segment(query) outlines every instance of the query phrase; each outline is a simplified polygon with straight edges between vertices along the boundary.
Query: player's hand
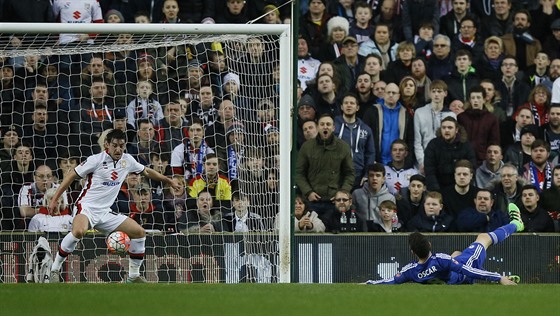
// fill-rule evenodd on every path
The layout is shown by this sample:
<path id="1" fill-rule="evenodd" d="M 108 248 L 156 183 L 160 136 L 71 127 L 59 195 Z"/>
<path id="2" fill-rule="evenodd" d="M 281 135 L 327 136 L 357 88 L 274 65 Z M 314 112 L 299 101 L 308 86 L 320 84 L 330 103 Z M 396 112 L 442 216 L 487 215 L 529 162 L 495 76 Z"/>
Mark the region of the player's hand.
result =
<path id="1" fill-rule="evenodd" d="M 90 39 L 90 36 L 87 34 L 80 34 L 79 36 L 79 40 L 82 41 L 86 41 Z"/>
<path id="2" fill-rule="evenodd" d="M 502 276 L 500 280 L 500 284 L 503 285 L 517 285 L 517 283 L 516 283 L 508 278 L 509 277 L 503 276 Z"/>
<path id="3" fill-rule="evenodd" d="M 57 213 L 59 209 L 58 200 L 53 198 L 50 202 L 48 206 L 48 211 L 50 215 L 56 214 L 56 211 Z"/>
<path id="4" fill-rule="evenodd" d="M 312 202 L 317 201 L 319 201 L 321 198 L 321 196 L 314 192 L 311 192 L 308 196 L 308 201 Z"/>

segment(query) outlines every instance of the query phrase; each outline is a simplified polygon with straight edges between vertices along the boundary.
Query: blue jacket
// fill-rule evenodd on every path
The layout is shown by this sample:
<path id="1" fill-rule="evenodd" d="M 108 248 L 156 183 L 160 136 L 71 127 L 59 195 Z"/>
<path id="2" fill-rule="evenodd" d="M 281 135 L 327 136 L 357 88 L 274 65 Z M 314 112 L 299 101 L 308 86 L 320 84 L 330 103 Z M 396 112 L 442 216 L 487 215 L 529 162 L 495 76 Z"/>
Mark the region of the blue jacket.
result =
<path id="1" fill-rule="evenodd" d="M 474 208 L 470 207 L 461 211 L 457 216 L 456 223 L 457 231 L 462 232 L 489 232 L 509 223 L 509 216 L 504 212 L 500 210 L 492 210 L 487 214 L 479 212 Z M 487 218 L 488 215 L 489 221 Z"/>
<path id="2" fill-rule="evenodd" d="M 375 162 L 375 148 L 372 129 L 359 118 L 356 119 L 356 126 L 352 129 L 345 124 L 342 116 L 337 116 L 335 119 L 335 131 L 334 135 L 345 142 L 349 145 L 352 153 L 352 157 L 356 178 L 361 178 L 365 176 L 364 171 L 365 167 Z"/>

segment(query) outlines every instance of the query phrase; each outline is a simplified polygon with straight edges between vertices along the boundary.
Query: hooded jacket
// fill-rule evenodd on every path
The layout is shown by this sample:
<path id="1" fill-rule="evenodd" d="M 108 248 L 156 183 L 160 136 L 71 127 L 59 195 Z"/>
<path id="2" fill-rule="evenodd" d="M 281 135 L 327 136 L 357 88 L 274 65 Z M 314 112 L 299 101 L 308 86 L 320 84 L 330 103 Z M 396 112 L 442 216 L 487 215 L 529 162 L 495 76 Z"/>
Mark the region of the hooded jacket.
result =
<path id="1" fill-rule="evenodd" d="M 355 174 L 356 178 L 365 176 L 363 175 L 365 167 L 375 162 L 375 152 L 373 134 L 369 126 L 367 126 L 361 119 L 356 118 L 355 127 L 353 128 L 348 127 L 342 116 L 337 116 L 335 119 L 335 131 L 334 135 L 346 142 L 350 147 L 351 152 L 354 165 Z"/>
<path id="2" fill-rule="evenodd" d="M 362 187 L 358 189 L 353 192 L 352 197 L 354 204 L 356 205 L 358 217 L 366 221 L 372 221 L 375 223 L 382 223 L 378 207 L 381 202 L 388 200 L 395 202 L 395 198 L 389 191 L 385 184 L 382 185 L 379 191 L 375 192 L 372 191 L 369 182 L 365 182 Z M 367 229 L 363 230 L 367 232 Z"/>

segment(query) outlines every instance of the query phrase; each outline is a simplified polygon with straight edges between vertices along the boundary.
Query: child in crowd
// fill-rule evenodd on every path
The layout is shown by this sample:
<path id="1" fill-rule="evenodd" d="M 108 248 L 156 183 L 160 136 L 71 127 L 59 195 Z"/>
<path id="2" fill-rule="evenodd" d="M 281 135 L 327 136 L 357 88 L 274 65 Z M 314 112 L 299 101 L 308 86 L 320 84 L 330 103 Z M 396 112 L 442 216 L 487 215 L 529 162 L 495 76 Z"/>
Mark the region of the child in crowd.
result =
<path id="1" fill-rule="evenodd" d="M 374 33 L 374 28 L 371 22 L 373 16 L 372 11 L 369 5 L 365 2 L 361 2 L 356 5 L 354 13 L 355 21 L 350 24 L 349 36 L 354 36 L 359 44 L 369 39 Z"/>
<path id="2" fill-rule="evenodd" d="M 155 126 L 162 119 L 164 118 L 162 106 L 154 96 L 152 84 L 148 80 L 138 81 L 136 88 L 137 97 L 130 102 L 127 107 L 127 118 L 128 124 L 137 128 L 136 123 L 137 119 L 145 118 L 149 119 Z"/>
<path id="3" fill-rule="evenodd" d="M 224 215 L 224 224 L 223 226 L 225 231 L 234 232 L 244 232 L 263 231 L 265 230 L 261 216 L 254 212 L 250 211 L 250 203 L 249 198 L 244 194 L 240 194 L 238 191 L 232 194 L 232 201 L 233 211 Z"/>
<path id="4" fill-rule="evenodd" d="M 397 214 L 397 207 L 395 203 L 389 200 L 381 202 L 378 209 L 380 214 L 379 214 L 382 221 L 381 223 L 375 223 L 374 227 L 374 231 L 381 232 L 391 233 L 403 231 L 402 226 L 398 219 Z"/>

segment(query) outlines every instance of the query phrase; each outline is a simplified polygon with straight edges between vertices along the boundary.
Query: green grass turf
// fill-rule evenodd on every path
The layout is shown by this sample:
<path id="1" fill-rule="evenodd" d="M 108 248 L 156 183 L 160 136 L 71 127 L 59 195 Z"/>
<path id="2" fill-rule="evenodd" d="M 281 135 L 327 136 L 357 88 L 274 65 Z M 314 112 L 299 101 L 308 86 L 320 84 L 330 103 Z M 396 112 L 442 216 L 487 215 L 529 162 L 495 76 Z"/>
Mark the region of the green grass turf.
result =
<path id="1" fill-rule="evenodd" d="M 467 315 L 471 316 L 488 315 L 559 315 L 560 284 L 505 286 L 486 284 L 455 286 L 410 284 L 394 286 L 378 286 L 350 284 L 152 284 L 2 284 L 0 288 L 0 315 L 7 315 L 177 315 L 320 315 Z"/>

